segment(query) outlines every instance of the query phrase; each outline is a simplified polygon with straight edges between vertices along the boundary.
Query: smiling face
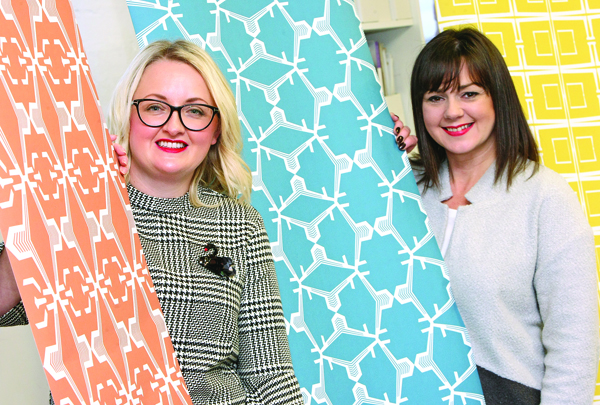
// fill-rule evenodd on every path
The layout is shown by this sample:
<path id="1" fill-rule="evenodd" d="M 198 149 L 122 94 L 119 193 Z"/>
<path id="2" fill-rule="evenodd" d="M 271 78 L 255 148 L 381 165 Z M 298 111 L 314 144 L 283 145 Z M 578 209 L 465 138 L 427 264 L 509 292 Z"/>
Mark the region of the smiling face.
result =
<path id="1" fill-rule="evenodd" d="M 422 104 L 425 127 L 433 139 L 446 150 L 447 158 L 451 161 L 456 158 L 465 159 L 477 158 L 486 160 L 495 158 L 495 136 L 493 132 L 495 123 L 495 115 L 493 102 L 489 94 L 481 87 L 472 82 L 467 68 L 463 66 L 460 72 L 458 88 L 454 89 L 452 85 L 445 91 L 432 91 L 425 93 Z"/>
<path id="2" fill-rule="evenodd" d="M 176 197 L 185 194 L 190 186 L 195 170 L 205 158 L 211 146 L 217 142 L 219 135 L 219 120 L 216 116 L 210 125 L 202 131 L 190 131 L 183 126 L 176 111 L 163 126 L 155 128 L 146 125 L 140 120 L 135 106 L 131 106 L 129 145 L 131 154 L 130 183 L 141 191 L 160 197 Z M 160 100 L 174 106 L 197 103 L 215 106 L 213 98 L 204 80 L 195 68 L 185 63 L 171 60 L 160 60 L 149 65 L 145 70 L 132 99 L 151 99 Z"/>

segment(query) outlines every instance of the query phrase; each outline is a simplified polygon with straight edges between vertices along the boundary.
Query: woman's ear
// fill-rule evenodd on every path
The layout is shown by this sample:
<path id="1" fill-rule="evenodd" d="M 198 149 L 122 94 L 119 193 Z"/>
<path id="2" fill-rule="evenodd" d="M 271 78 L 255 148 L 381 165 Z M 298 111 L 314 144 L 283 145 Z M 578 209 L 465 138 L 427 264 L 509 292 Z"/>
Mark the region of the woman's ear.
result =
<path id="1" fill-rule="evenodd" d="M 218 120 L 218 124 L 213 134 L 211 145 L 215 145 L 217 142 L 221 134 L 221 126 L 222 124 L 219 116 L 217 115 L 216 119 Z"/>
<path id="2" fill-rule="evenodd" d="M 126 175 L 129 169 L 129 161 L 127 151 L 124 147 L 116 142 L 118 136 L 110 134 L 110 137 L 112 141 L 113 150 L 117 161 L 119 165 L 119 170 L 121 174 Z"/>

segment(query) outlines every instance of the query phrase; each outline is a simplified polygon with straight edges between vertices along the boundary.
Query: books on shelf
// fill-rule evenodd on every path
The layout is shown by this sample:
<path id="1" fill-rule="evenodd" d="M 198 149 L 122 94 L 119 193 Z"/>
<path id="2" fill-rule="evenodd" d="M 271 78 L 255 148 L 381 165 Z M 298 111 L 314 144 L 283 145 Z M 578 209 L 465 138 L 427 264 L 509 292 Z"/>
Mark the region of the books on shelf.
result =
<path id="1" fill-rule="evenodd" d="M 379 82 L 382 87 L 385 96 L 391 95 L 396 93 L 395 89 L 394 68 L 394 64 L 393 57 L 379 41 L 369 41 L 368 43 L 370 48 L 374 63 L 378 76 Z"/>

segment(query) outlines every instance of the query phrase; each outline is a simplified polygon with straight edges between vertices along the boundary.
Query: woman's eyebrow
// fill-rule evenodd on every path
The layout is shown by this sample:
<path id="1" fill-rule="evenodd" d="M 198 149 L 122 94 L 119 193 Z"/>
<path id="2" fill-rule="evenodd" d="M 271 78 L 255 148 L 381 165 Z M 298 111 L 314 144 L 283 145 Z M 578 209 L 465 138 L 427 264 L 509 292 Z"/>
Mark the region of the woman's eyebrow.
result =
<path id="1" fill-rule="evenodd" d="M 472 82 L 464 85 L 460 85 L 458 88 L 459 91 L 464 89 L 470 86 L 475 85 L 477 84 Z"/>
<path id="2" fill-rule="evenodd" d="M 186 100 L 186 103 L 196 103 L 200 102 L 201 103 L 208 104 L 208 102 L 202 98 L 200 97 L 193 97 Z"/>
<path id="3" fill-rule="evenodd" d="M 185 100 L 185 105 L 190 104 L 209 104 L 208 102 L 201 97 L 192 97 Z M 149 93 L 151 94 L 147 94 L 144 98 L 153 98 L 159 100 L 161 100 L 167 102 L 167 97 L 161 94 L 157 93 Z"/>

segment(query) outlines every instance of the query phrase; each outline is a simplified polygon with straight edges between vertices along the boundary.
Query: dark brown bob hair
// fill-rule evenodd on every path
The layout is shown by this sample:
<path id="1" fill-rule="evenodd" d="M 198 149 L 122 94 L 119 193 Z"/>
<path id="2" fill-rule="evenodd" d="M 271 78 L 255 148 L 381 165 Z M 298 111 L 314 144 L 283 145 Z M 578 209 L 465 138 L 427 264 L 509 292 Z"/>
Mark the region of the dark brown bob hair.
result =
<path id="1" fill-rule="evenodd" d="M 424 191 L 431 187 L 440 187 L 439 170 L 441 165 L 447 158 L 445 149 L 434 141 L 425 126 L 423 114 L 423 102 L 425 93 L 459 88 L 460 71 L 463 66 L 468 69 L 472 81 L 486 91 L 492 99 L 495 115 L 495 122 L 493 130 L 495 135 L 496 161 L 495 184 L 506 172 L 507 190 L 516 174 L 526 169 L 529 160 L 535 162 L 533 174 L 539 169 L 539 156 L 536 144 L 522 109 L 511 77 L 503 57 L 493 43 L 483 34 L 473 28 L 464 28 L 459 30 L 449 29 L 439 34 L 428 43 L 419 54 L 414 65 L 411 78 L 411 97 L 416 135 L 418 139 L 419 153 L 410 162 L 423 171 L 417 183 L 424 185 Z"/>

